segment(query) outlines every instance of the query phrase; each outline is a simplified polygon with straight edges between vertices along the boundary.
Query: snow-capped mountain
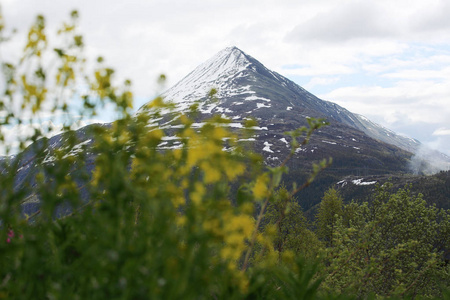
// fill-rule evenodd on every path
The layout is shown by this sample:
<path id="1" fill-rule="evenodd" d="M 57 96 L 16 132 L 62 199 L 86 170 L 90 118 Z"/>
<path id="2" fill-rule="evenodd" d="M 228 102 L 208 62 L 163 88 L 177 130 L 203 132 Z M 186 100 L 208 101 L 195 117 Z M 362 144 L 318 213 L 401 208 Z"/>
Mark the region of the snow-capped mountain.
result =
<path id="1" fill-rule="evenodd" d="M 174 102 L 178 111 L 184 111 L 195 101 L 200 101 L 199 110 L 204 114 L 223 114 L 236 120 L 241 120 L 248 117 L 265 119 L 269 117 L 275 122 L 282 120 L 286 110 L 301 116 L 324 117 L 358 129 L 375 139 L 391 144 L 410 152 L 414 152 L 420 147 L 420 141 L 398 135 L 394 132 L 375 123 L 360 115 L 351 113 L 346 109 L 332 102 L 321 100 L 298 85 L 277 73 L 266 68 L 254 58 L 235 47 L 228 47 L 200 65 L 178 83 L 163 94 L 166 100 Z M 208 95 L 213 87 L 217 92 L 218 102 L 208 101 Z M 141 111 L 146 110 L 144 105 Z"/>
<path id="2" fill-rule="evenodd" d="M 199 127 L 214 114 L 219 114 L 231 119 L 231 123 L 225 124 L 233 130 L 241 128 L 244 120 L 250 118 L 256 119 L 258 126 L 253 127 L 254 135 L 239 141 L 263 156 L 266 166 L 278 166 L 291 152 L 289 137 L 284 134 L 307 124 L 307 117 L 324 118 L 331 124 L 314 133 L 308 144 L 297 149 L 293 158 L 288 162 L 289 174 L 283 178 L 285 184 L 289 186 L 293 182 L 301 182 L 307 178 L 313 162 L 329 157 L 333 157 L 333 164 L 316 179 L 314 188 L 306 189 L 301 196 L 303 208 L 307 209 L 316 203 L 328 187 L 352 176 L 359 176 L 351 181 L 355 184 L 365 186 L 375 184 L 374 180 L 365 180 L 361 177 L 393 174 L 400 175 L 412 172 L 411 162 L 420 168 L 413 170 L 418 172 L 427 168 L 428 164 L 412 154 L 421 145 L 418 141 L 403 137 L 359 115 L 354 114 L 332 102 L 321 100 L 298 85 L 279 74 L 268 69 L 254 58 L 235 47 L 230 47 L 223 50 L 196 68 L 178 83 L 162 95 L 166 100 L 174 103 L 175 111 L 188 112 L 193 103 L 198 104 L 199 114 L 196 114 L 194 128 Z M 54 154 L 67 148 L 66 155 L 84 154 L 83 164 L 71 166 L 71 172 L 76 172 L 78 167 L 90 172 L 95 168 L 95 152 L 92 148 L 94 137 L 92 130 L 96 125 L 76 130 L 77 144 L 68 149 L 66 144 L 68 137 L 62 134 L 53 137 L 46 142 L 48 146 L 41 154 L 44 164 L 54 164 Z M 18 167 L 16 172 L 15 189 L 19 190 L 24 186 L 33 186 L 33 178 L 37 171 L 35 147 L 31 144 L 29 148 L 15 158 L 10 158 Z M 172 135 L 176 117 L 167 109 L 159 119 L 150 120 L 151 124 L 164 129 L 167 135 L 158 147 L 161 151 L 182 147 L 178 138 Z M 33 213 L 39 208 L 40 200 L 31 192 L 22 203 L 24 213 Z M 136 114 L 143 114 L 152 109 L 147 105 L 143 105 Z M 88 198 L 89 194 L 80 187 L 83 197 Z M 214 97 L 209 96 L 212 88 L 216 90 Z"/>
<path id="3" fill-rule="evenodd" d="M 365 175 L 409 172 L 409 162 L 413 154 L 409 152 L 418 142 L 398 135 L 362 117 L 352 113 L 337 104 L 319 99 L 295 83 L 279 74 L 268 69 L 257 60 L 235 47 L 228 47 L 197 67 L 179 82 L 162 95 L 165 99 L 175 105 L 175 111 L 187 112 L 191 104 L 198 103 L 199 114 L 196 118 L 194 126 L 201 126 L 202 122 L 217 113 L 233 120 L 228 126 L 232 128 L 240 128 L 243 121 L 248 118 L 254 118 L 258 122 L 254 136 L 242 142 L 247 144 L 263 156 L 267 165 L 276 166 L 288 156 L 290 151 L 289 138 L 284 133 L 307 125 L 307 117 L 324 118 L 331 124 L 314 134 L 309 144 L 297 150 L 293 159 L 289 162 L 290 174 L 286 179 L 287 183 L 306 177 L 313 162 L 324 158 L 333 157 L 333 165 L 320 177 L 324 188 L 348 175 Z M 171 135 L 170 124 L 174 119 L 168 114 L 160 120 L 154 120 L 154 124 L 158 124 L 167 130 L 167 134 Z M 179 140 L 170 137 L 161 144 L 163 149 L 179 146 Z M 144 113 L 150 108 L 145 104 L 137 113 Z M 215 97 L 210 97 L 211 88 L 217 91 Z"/>

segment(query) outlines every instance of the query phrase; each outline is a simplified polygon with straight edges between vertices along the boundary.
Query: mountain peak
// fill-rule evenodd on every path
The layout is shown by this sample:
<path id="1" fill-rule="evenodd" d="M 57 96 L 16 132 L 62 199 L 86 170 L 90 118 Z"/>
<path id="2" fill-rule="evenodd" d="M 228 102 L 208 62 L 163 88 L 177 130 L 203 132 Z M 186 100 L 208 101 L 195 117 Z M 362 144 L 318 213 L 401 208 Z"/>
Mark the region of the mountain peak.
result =
<path id="1" fill-rule="evenodd" d="M 203 70 L 207 69 L 209 70 L 208 75 L 211 76 L 210 80 L 213 79 L 214 75 L 218 76 L 222 76 L 225 74 L 232 75 L 232 73 L 238 72 L 246 68 L 251 63 L 247 54 L 246 54 L 241 50 L 234 46 L 223 49 L 214 56 L 198 67 L 197 69 Z"/>
<path id="2" fill-rule="evenodd" d="M 205 97 L 210 92 L 211 88 L 215 88 L 220 91 L 232 78 L 243 76 L 243 72 L 252 64 L 253 59 L 238 48 L 234 46 L 230 46 L 220 51 L 215 55 L 197 67 L 173 87 L 167 91 L 163 95 L 167 100 L 175 102 L 194 100 L 197 100 Z"/>
<path id="3" fill-rule="evenodd" d="M 231 52 L 236 52 L 245 54 L 244 52 L 237 47 L 235 46 L 231 46 L 227 47 L 220 51 L 219 53 L 224 52 L 233 53 Z"/>
<path id="4" fill-rule="evenodd" d="M 227 60 L 231 59 L 232 61 L 237 62 L 241 59 L 245 57 L 246 55 L 244 52 L 235 46 L 231 46 L 225 48 L 220 51 L 209 60 L 217 60 L 215 61 L 223 60 Z"/>

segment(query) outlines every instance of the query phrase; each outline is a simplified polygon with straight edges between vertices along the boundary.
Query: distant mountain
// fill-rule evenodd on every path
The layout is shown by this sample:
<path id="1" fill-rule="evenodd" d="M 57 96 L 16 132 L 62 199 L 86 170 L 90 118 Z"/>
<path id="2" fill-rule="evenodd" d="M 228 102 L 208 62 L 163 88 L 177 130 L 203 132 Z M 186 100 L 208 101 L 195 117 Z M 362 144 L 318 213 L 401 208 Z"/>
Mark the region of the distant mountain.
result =
<path id="1" fill-rule="evenodd" d="M 172 101 L 177 104 L 177 110 L 183 111 L 195 101 L 200 100 L 200 111 L 207 115 L 217 113 L 226 115 L 238 120 L 248 117 L 262 118 L 267 116 L 267 111 L 282 113 L 290 110 L 294 114 L 300 111 L 303 116 L 325 117 L 357 129 L 365 133 L 370 137 L 396 146 L 410 152 L 414 152 L 420 147 L 420 142 L 414 139 L 404 137 L 369 120 L 363 116 L 355 114 L 332 102 L 321 100 L 293 82 L 277 73 L 266 68 L 254 58 L 235 47 L 230 47 L 223 50 L 196 68 L 178 83 L 163 94 L 166 100 Z M 219 103 L 215 103 L 204 101 L 212 87 L 216 89 Z M 144 106 L 140 111 L 146 110 Z"/>
<path id="2" fill-rule="evenodd" d="M 412 155 L 410 151 L 420 146 L 418 141 L 400 136 L 370 121 L 362 116 L 354 114 L 334 103 L 321 100 L 290 80 L 268 69 L 257 60 L 235 47 L 230 47 L 223 50 L 196 68 L 178 83 L 163 94 L 165 99 L 174 103 L 177 111 L 185 111 L 198 100 L 200 113 L 197 119 L 198 123 L 214 114 L 220 114 L 234 120 L 230 127 L 238 127 L 245 118 L 255 118 L 259 123 L 254 143 L 255 151 L 263 153 L 269 165 L 275 165 L 287 154 L 288 146 L 283 133 L 305 125 L 307 117 L 325 118 L 332 124 L 315 135 L 309 145 L 298 152 L 297 158 L 310 160 L 330 156 L 335 159 L 334 167 L 352 173 L 408 172 L 408 163 Z M 209 93 L 212 88 L 217 89 L 216 100 L 210 98 Z M 145 104 L 137 113 L 144 113 L 147 107 Z M 163 119 L 161 125 L 170 126 L 167 119 Z"/>
<path id="3" fill-rule="evenodd" d="M 242 121 L 248 118 L 255 118 L 259 124 L 252 141 L 244 141 L 265 157 L 266 164 L 273 166 L 278 164 L 288 155 L 289 145 L 284 132 L 306 125 L 306 117 L 326 118 L 330 125 L 315 134 L 308 145 L 298 150 L 290 165 L 291 172 L 286 182 L 305 177 L 311 162 L 322 158 L 333 157 L 335 163 L 317 179 L 318 185 L 305 191 L 304 198 L 319 198 L 325 188 L 346 176 L 418 173 L 430 170 L 430 162 L 424 160 L 425 156 L 414 155 L 422 147 L 420 141 L 402 136 L 332 102 L 321 100 L 284 76 L 270 70 L 254 58 L 235 47 L 228 47 L 197 67 L 179 82 L 162 95 L 166 100 L 174 103 L 177 111 L 186 112 L 193 103 L 199 103 L 199 115 L 196 120 L 199 127 L 202 121 L 217 113 L 233 120 L 229 127 L 239 128 Z M 170 128 L 170 118 L 164 118 L 158 123 L 166 128 Z M 217 91 L 216 100 L 210 98 L 209 93 L 213 88 Z M 444 162 L 449 166 L 450 159 L 441 153 Z M 148 109 L 145 104 L 137 113 L 143 113 Z M 170 147 L 170 143 L 165 143 L 164 148 Z M 173 146 L 176 147 L 177 141 L 173 139 Z M 310 204 L 303 203 L 306 208 Z"/>
<path id="4" fill-rule="evenodd" d="M 331 124 L 317 131 L 312 137 L 309 144 L 298 149 L 288 164 L 290 172 L 284 179 L 286 185 L 307 179 L 312 163 L 324 158 L 333 157 L 333 164 L 317 178 L 314 185 L 307 189 L 299 196 L 302 206 L 307 209 L 315 205 L 328 187 L 350 176 L 378 176 L 391 175 L 400 176 L 411 172 L 411 163 L 415 157 L 413 152 L 421 146 L 418 141 L 401 136 L 372 122 L 364 117 L 350 112 L 337 104 L 319 99 L 295 83 L 279 74 L 268 69 L 254 58 L 235 47 L 230 47 L 223 50 L 196 68 L 184 78 L 161 96 L 174 104 L 176 112 L 188 112 L 191 105 L 197 102 L 199 112 L 196 116 L 194 127 L 200 127 L 205 120 L 218 113 L 232 120 L 228 125 L 232 130 L 241 128 L 244 120 L 250 118 L 256 119 L 258 123 L 253 136 L 240 141 L 245 147 L 249 147 L 264 157 L 267 166 L 278 166 L 290 152 L 289 138 L 283 133 L 307 125 L 307 117 L 324 118 Z M 159 146 L 162 151 L 180 146 L 180 141 L 172 135 L 177 117 L 170 111 L 162 112 L 162 117 L 150 122 L 165 130 L 168 136 Z M 30 182 L 35 165 L 32 145 L 21 156 L 18 165 L 16 185 L 17 189 Z M 86 152 L 85 168 L 93 169 L 94 155 L 90 149 L 93 137 L 89 132 L 89 126 L 75 132 L 80 141 L 75 150 Z M 52 163 L 53 152 L 64 147 L 64 135 L 59 135 L 49 139 L 44 163 Z M 29 213 L 36 209 L 40 200 L 29 194 L 25 209 Z M 138 110 L 137 115 L 146 113 L 152 109 L 145 105 Z M 211 88 L 217 90 L 215 97 L 210 97 Z"/>

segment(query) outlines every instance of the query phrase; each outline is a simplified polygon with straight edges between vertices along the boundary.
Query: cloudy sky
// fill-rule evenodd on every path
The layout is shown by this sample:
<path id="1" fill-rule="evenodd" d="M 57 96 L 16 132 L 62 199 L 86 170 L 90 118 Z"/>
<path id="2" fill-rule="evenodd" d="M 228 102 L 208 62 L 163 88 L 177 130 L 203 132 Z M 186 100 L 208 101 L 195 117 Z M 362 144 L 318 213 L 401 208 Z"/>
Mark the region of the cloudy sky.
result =
<path id="1" fill-rule="evenodd" d="M 55 30 L 74 8 L 80 12 L 80 26 L 85 38 L 87 56 L 93 58 L 102 55 L 122 78 L 131 78 L 137 100 L 136 109 L 160 91 L 155 82 L 160 72 L 168 75 L 167 88 L 174 84 L 198 65 L 225 47 L 235 45 L 261 62 L 267 67 L 289 78 L 321 98 L 335 102 L 355 113 L 359 113 L 392 130 L 420 140 L 424 144 L 450 155 L 450 17 L 450 0 L 308 0 L 239 0 L 131 0 L 125 1 L 87 0 L 2 0 L 2 9 L 8 26 L 24 33 L 37 14 L 45 14 L 49 31 Z"/>

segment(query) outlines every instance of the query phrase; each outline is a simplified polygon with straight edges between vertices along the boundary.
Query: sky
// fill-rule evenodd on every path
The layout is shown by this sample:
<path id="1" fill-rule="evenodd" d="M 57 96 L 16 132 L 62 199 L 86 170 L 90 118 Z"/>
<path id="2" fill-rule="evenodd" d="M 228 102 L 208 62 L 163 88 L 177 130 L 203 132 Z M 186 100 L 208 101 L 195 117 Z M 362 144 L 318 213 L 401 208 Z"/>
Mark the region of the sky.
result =
<path id="1" fill-rule="evenodd" d="M 80 12 L 80 29 L 84 36 L 86 56 L 93 60 L 98 56 L 104 57 L 107 64 L 116 69 L 119 78 L 131 78 L 136 99 L 135 110 L 165 89 L 156 83 L 159 75 L 163 73 L 167 76 L 166 89 L 178 82 L 198 65 L 227 46 L 236 46 L 271 69 L 287 77 L 322 99 L 334 102 L 355 113 L 361 114 L 398 133 L 417 139 L 427 146 L 450 155 L 450 17 L 450 1 L 446 0 L 269 0 L 247 1 L 225 0 L 131 0 L 125 1 L 87 0 L 2 0 L 2 10 L 8 27 L 17 29 L 17 36 L 23 36 L 37 14 L 46 16 L 48 32 L 55 31 L 74 8 Z M 19 45 L 21 41 L 13 41 L 12 46 Z M 106 120 L 110 115 L 97 116 Z"/>

